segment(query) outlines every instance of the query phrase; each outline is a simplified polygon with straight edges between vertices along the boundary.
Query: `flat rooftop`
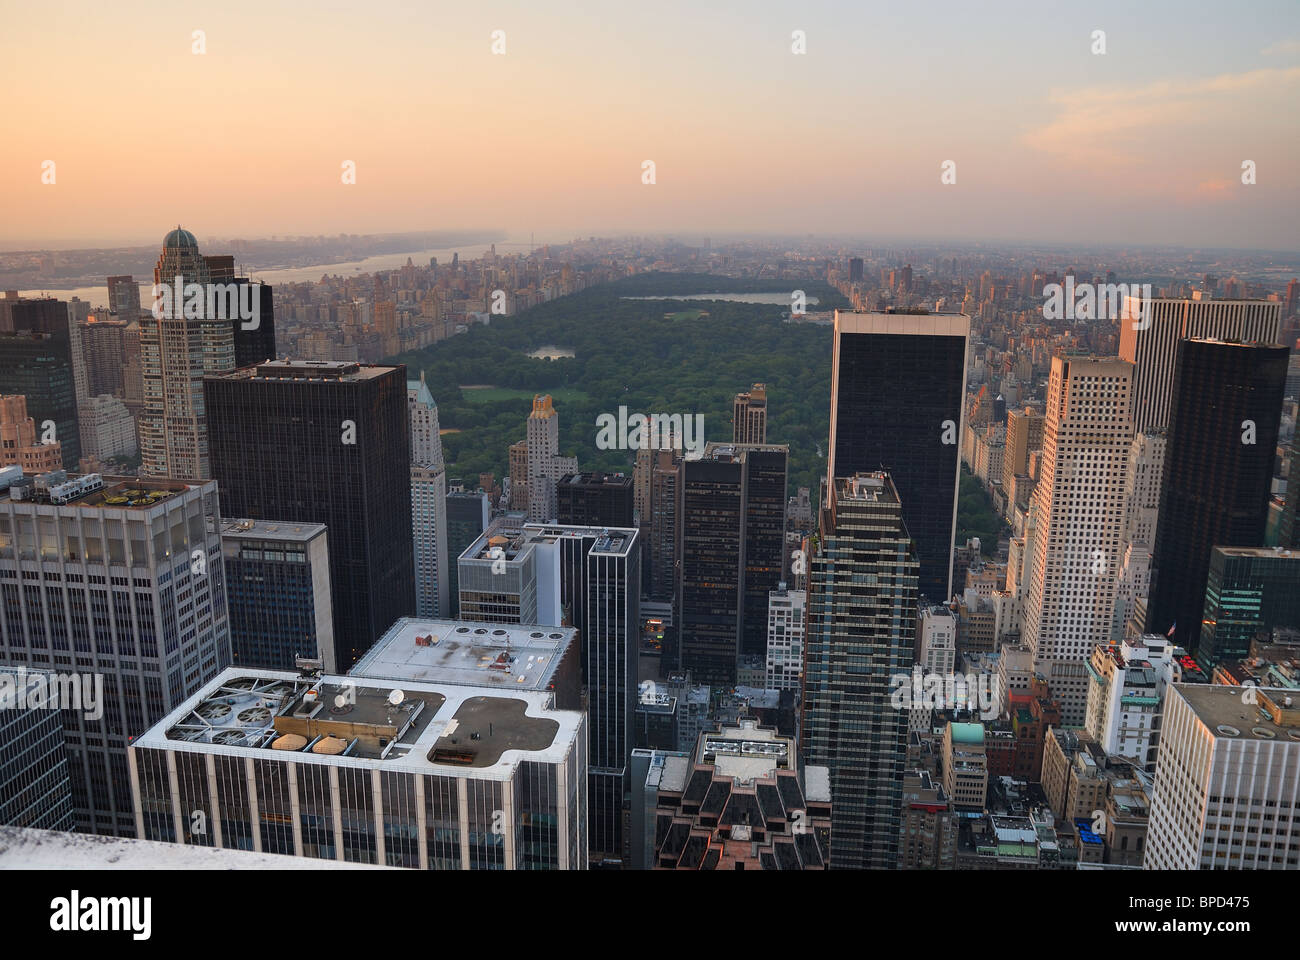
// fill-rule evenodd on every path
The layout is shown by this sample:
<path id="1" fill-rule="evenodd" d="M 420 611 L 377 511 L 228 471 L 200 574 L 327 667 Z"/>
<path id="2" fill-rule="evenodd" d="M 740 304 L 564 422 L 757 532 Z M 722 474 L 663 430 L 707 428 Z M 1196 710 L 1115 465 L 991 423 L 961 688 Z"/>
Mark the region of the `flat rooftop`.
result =
<path id="1" fill-rule="evenodd" d="M 470 621 L 405 618 L 397 620 L 348 673 L 355 678 L 421 681 L 514 690 L 545 691 L 551 688 L 554 676 L 566 653 L 577 644 L 577 631 L 570 627 L 498 624 Z"/>
<path id="2" fill-rule="evenodd" d="M 564 537 L 577 538 L 591 538 L 596 541 L 591 548 L 592 553 L 620 555 L 628 555 L 639 532 L 633 528 L 604 527 L 531 523 L 525 525 L 522 532 L 526 542 L 534 544 L 551 543 Z"/>
<path id="3" fill-rule="evenodd" d="M 37 478 L 49 478 L 50 474 L 25 474 L 24 480 L 34 481 L 32 486 L 26 487 L 27 497 L 21 500 L 14 496 L 14 486 L 0 490 L 0 501 L 6 500 L 43 505 L 50 505 L 49 495 L 57 490 L 64 492 L 57 505 L 83 507 L 92 509 L 147 510 L 162 501 L 200 487 L 201 483 L 191 483 L 168 479 L 123 478 L 96 474 L 66 473 L 66 479 L 43 490 L 36 484 Z"/>
<path id="4" fill-rule="evenodd" d="M 777 769 L 795 769 L 793 741 L 770 728 L 762 727 L 753 718 L 741 718 L 738 725 L 726 725 L 719 731 L 702 734 L 696 753 L 696 762 L 712 765 L 719 773 L 741 783 L 774 777 Z"/>
<path id="5" fill-rule="evenodd" d="M 301 523 L 289 521 L 271 521 L 246 519 L 238 520 L 223 521 L 220 532 L 223 537 L 230 538 L 297 542 L 310 540 L 327 530 L 324 524 Z"/>
<path id="6" fill-rule="evenodd" d="M 1175 683 L 1171 688 L 1188 703 L 1197 717 L 1217 739 L 1289 742 L 1300 746 L 1300 691 L 1283 688 L 1256 687 L 1254 693 L 1257 703 L 1253 704 L 1242 701 L 1248 688 L 1240 686 Z M 1282 723 L 1275 722 L 1273 715 L 1265 709 L 1266 705 L 1274 705 L 1282 709 Z"/>
<path id="7" fill-rule="evenodd" d="M 304 676 L 294 672 L 230 667 L 134 742 L 136 747 L 276 759 L 427 774 L 455 775 L 454 770 L 475 767 L 479 778 L 509 780 L 520 759 L 552 763 L 563 760 L 586 730 L 584 713 L 550 709 L 551 693 L 513 689 L 508 694 L 490 688 L 409 681 L 393 682 L 349 676 Z"/>
<path id="8" fill-rule="evenodd" d="M 179 870 L 298 869 L 302 870 L 337 869 L 388 870 L 388 866 L 192 845 L 9 826 L 0 826 L 0 870 L 16 869 L 57 870 L 69 869 L 98 870 L 148 869 Z"/>
<path id="9" fill-rule="evenodd" d="M 230 379 L 272 381 L 349 381 L 375 379 L 396 370 L 394 366 L 364 364 L 350 361 L 316 360 L 270 360 L 226 373 L 211 375 L 213 379 Z"/>

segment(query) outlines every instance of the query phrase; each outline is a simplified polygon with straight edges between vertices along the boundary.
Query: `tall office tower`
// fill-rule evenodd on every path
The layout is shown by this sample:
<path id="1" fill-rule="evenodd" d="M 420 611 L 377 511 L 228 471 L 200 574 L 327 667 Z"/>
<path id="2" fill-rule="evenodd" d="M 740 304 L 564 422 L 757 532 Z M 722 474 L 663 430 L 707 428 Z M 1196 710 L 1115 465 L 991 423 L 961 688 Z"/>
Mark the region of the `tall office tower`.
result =
<path id="1" fill-rule="evenodd" d="M 565 474 L 556 486 L 558 522 L 565 525 L 618 527 L 625 528 L 634 527 L 633 490 L 632 478 L 622 473 L 614 474 L 600 472 Z"/>
<path id="2" fill-rule="evenodd" d="M 464 550 L 457 560 L 459 593 L 459 617 L 466 620 L 513 625 L 546 623 L 539 608 L 539 590 L 544 590 L 538 572 L 534 544 L 517 529 L 506 532 L 494 527 L 489 529 Z"/>
<path id="3" fill-rule="evenodd" d="M 864 267 L 864 262 L 862 258 L 858 257 L 849 258 L 849 278 L 850 282 L 859 282 L 863 279 Z"/>
<path id="4" fill-rule="evenodd" d="M 0 698 L 0 742 L 5 746 L 0 752 L 0 826 L 28 827 L 45 830 L 71 831 L 75 826 L 72 790 L 62 717 L 57 697 L 52 693 L 60 688 L 51 673 L 21 669 L 5 671 L 5 692 Z"/>
<path id="5" fill-rule="evenodd" d="M 528 506 L 528 446 L 526 438 L 510 445 L 508 449 L 509 461 L 509 473 L 511 481 L 509 504 L 509 509 L 516 510 L 526 510 Z"/>
<path id="6" fill-rule="evenodd" d="M 81 404 L 79 412 L 80 427 L 82 436 L 82 452 L 85 458 L 107 459 L 114 457 L 134 457 L 138 451 L 135 422 L 126 406 L 117 397 L 106 394 L 90 398 Z"/>
<path id="7" fill-rule="evenodd" d="M 106 277 L 109 303 L 109 312 L 128 322 L 139 318 L 141 310 L 141 301 L 139 285 L 130 274 Z"/>
<path id="8" fill-rule="evenodd" d="M 1211 551 L 1216 546 L 1259 547 L 1264 543 L 1288 352 L 1286 347 L 1192 339 L 1178 343 L 1162 493 L 1152 564 L 1153 569 L 1146 628 L 1147 633 L 1169 633 L 1177 644 L 1193 650 L 1198 644 Z"/>
<path id="9" fill-rule="evenodd" d="M 1121 563 L 1111 621 L 1111 643 L 1119 643 L 1124 637 L 1125 625 L 1133 615 L 1137 598 L 1148 597 L 1150 585 L 1151 557 L 1155 542 L 1167 441 L 1165 434 L 1153 431 L 1136 433 L 1131 444 L 1123 494 L 1124 518 L 1121 533 Z"/>
<path id="10" fill-rule="evenodd" d="M 914 538 L 921 567 L 920 594 L 935 602 L 952 597 L 952 554 L 955 534 L 960 440 L 964 430 L 965 375 L 970 325 L 969 316 L 896 313 L 839 313 L 835 314 L 830 437 L 827 482 L 833 490 L 836 479 L 860 472 L 886 471 L 891 475 L 902 503 L 906 527 Z"/>
<path id="11" fill-rule="evenodd" d="M 59 470 L 64 462 L 60 442 L 43 443 L 39 441 L 36 421 L 27 414 L 26 398 L 20 395 L 8 396 L 0 395 L 0 467 L 19 466 L 23 472 L 34 475 Z"/>
<path id="12" fill-rule="evenodd" d="M 829 489 L 821 517 L 821 543 L 810 564 L 804 673 L 803 749 L 807 762 L 829 767 L 832 798 L 831 862 L 835 868 L 894 868 L 897 859 L 902 783 L 906 761 L 908 713 L 891 705 L 891 677 L 911 673 L 917 617 L 919 569 L 896 488 L 888 474 L 877 473 L 837 479 Z"/>
<path id="13" fill-rule="evenodd" d="M 258 298 L 258 311 L 255 319 L 242 320 L 236 317 L 232 319 L 236 367 L 243 367 L 277 358 L 273 289 L 271 285 L 259 282 L 249 296 Z M 232 277 L 225 281 L 241 285 L 253 282 L 245 277 Z"/>
<path id="14" fill-rule="evenodd" d="M 739 393 L 735 396 L 733 407 L 733 443 L 759 444 L 766 444 L 767 410 L 767 397 L 765 383 L 754 383 L 749 392 Z"/>
<path id="15" fill-rule="evenodd" d="M 85 394 L 79 398 L 81 402 L 106 393 L 121 397 L 125 392 L 125 369 L 124 334 L 127 322 L 109 318 L 102 314 L 90 314 L 86 321 L 75 324 L 85 371 Z"/>
<path id="16" fill-rule="evenodd" d="M 449 614 L 448 576 L 450 563 L 447 542 L 446 474 L 441 442 L 437 407 L 421 372 L 420 380 L 408 380 L 407 388 L 411 435 L 411 504 L 413 529 L 416 611 L 421 617 L 443 617 Z"/>
<path id="17" fill-rule="evenodd" d="M 82 691 L 96 685 L 93 709 L 87 691 L 79 709 L 65 709 L 62 713 L 79 831 L 131 836 L 134 829 L 126 754 L 127 744 L 231 662 L 225 583 L 216 519 L 218 512 L 216 484 L 105 478 L 93 473 L 69 479 L 61 472 L 15 482 L 0 498 L 0 667 L 22 667 L 55 672 L 70 683 L 79 678 Z"/>
<path id="18" fill-rule="evenodd" d="M 678 542 L 678 594 L 680 605 L 681 666 L 705 682 L 735 682 L 738 657 L 766 657 L 768 593 L 783 580 L 785 495 L 788 446 L 708 443 L 701 460 L 684 460 L 679 505 L 682 532 Z"/>
<path id="19" fill-rule="evenodd" d="M 579 711 L 554 710 L 552 693 L 419 681 L 387 682 L 348 677 L 230 668 L 133 743 L 130 754 L 135 819 L 142 839 L 421 869 L 586 869 L 586 717 Z M 204 832 L 190 830 L 194 813 L 203 813 Z"/>
<path id="20" fill-rule="evenodd" d="M 463 619 L 508 624 L 566 625 L 576 628 L 582 644 L 582 679 L 586 688 L 591 739 L 590 850 L 597 861 L 623 860 L 623 808 L 628 789 L 627 766 L 633 744 L 633 722 L 637 685 L 637 654 L 640 631 L 640 552 L 637 529 L 583 527 L 529 523 L 521 529 L 485 533 L 459 557 L 460 615 Z"/>
<path id="21" fill-rule="evenodd" d="M 1300 711 L 1294 706 L 1295 690 L 1258 688 L 1245 698 L 1241 687 L 1201 684 L 1173 684 L 1167 693 L 1143 864 L 1145 869 L 1186 870 L 1210 869 L 1297 870 L 1300 866 L 1300 817 L 1293 814 L 1300 805 Z"/>
<path id="22" fill-rule="evenodd" d="M 1199 627 L 1199 643 L 1195 650 L 1197 662 L 1208 672 L 1221 663 L 1250 658 L 1250 646 L 1260 631 L 1270 631 L 1275 627 L 1294 627 L 1300 624 L 1300 554 L 1290 549 L 1215 546 L 1212 551 L 1207 578 L 1204 611 Z"/>
<path id="23" fill-rule="evenodd" d="M 917 662 L 926 673 L 943 675 L 955 673 L 956 668 L 958 621 L 952 610 L 947 605 L 933 605 L 921 609 L 919 613 L 915 653 Z"/>
<path id="24" fill-rule="evenodd" d="M 628 766 L 633 745 L 633 721 L 637 691 L 637 658 L 640 634 L 641 551 L 636 528 L 606 528 L 528 524 L 523 533 L 537 544 L 540 624 L 571 623 L 578 631 L 582 646 L 582 678 L 585 685 L 590 736 L 589 843 L 594 859 L 625 862 L 624 810 L 629 792 Z"/>
<path id="25" fill-rule="evenodd" d="M 460 616 L 458 558 L 488 527 L 490 520 L 490 505 L 488 496 L 481 492 L 468 492 L 461 488 L 449 491 L 445 499 L 446 504 L 447 554 L 449 560 L 447 568 L 448 598 L 449 616 L 454 617 Z"/>
<path id="26" fill-rule="evenodd" d="M 90 396 L 85 352 L 82 341 L 82 328 L 90 319 L 89 304 L 75 297 L 67 304 L 68 316 L 67 329 L 68 333 L 69 351 L 72 363 L 75 395 L 79 406 Z"/>
<path id="27" fill-rule="evenodd" d="M 558 417 L 549 395 L 536 395 L 527 424 L 527 452 L 528 518 L 534 522 L 551 522 L 557 515 L 556 483 L 565 474 L 578 472 L 576 458 L 559 456 L 559 432 Z"/>
<path id="28" fill-rule="evenodd" d="M 783 581 L 769 595 L 768 640 L 766 658 L 766 689 L 801 690 L 802 684 L 805 629 L 806 593 L 802 590 L 789 590 Z"/>
<path id="29" fill-rule="evenodd" d="M 223 516 L 293 523 L 324 523 L 328 533 L 335 645 L 340 665 L 349 666 L 399 617 L 415 612 L 409 457 L 410 443 L 405 368 L 332 361 L 273 361 L 204 380 L 214 477 L 219 481 Z"/>
<path id="30" fill-rule="evenodd" d="M 232 663 L 241 667 L 292 669 L 298 657 L 320 659 L 328 672 L 337 666 L 330 585 L 329 544 L 325 525 L 249 520 L 228 520 L 220 530 L 230 614 Z"/>
<path id="31" fill-rule="evenodd" d="M 209 457 L 209 434 L 203 383 L 204 376 L 228 372 L 236 366 L 232 322 L 207 315 L 206 292 L 210 280 L 208 267 L 192 234 L 178 227 L 164 238 L 163 248 L 154 272 L 155 285 L 166 284 L 173 294 L 155 305 L 158 316 L 143 315 L 140 334 L 144 406 L 138 425 L 142 476 L 209 479 L 213 474 Z M 203 304 L 191 306 L 188 296 L 176 296 L 177 277 L 184 288 L 194 284 L 204 293 Z"/>
<path id="32" fill-rule="evenodd" d="M 242 367 L 276 359 L 273 289 L 269 284 L 257 283 L 257 289 L 246 294 L 248 298 L 257 297 L 258 311 L 255 318 L 240 318 L 231 314 L 227 300 L 219 300 L 221 315 L 232 322 L 235 353 L 235 367 Z M 244 285 L 253 282 L 247 277 L 236 276 L 233 255 L 211 255 L 203 257 L 211 280 L 215 283 Z M 240 290 L 241 306 L 252 299 L 242 299 L 245 295 Z"/>
<path id="33" fill-rule="evenodd" d="M 679 494 L 683 472 L 682 460 L 671 451 L 656 451 L 650 478 L 649 559 L 648 592 L 651 600 L 659 602 L 672 602 L 676 600 L 676 585 L 678 580 L 677 551 L 681 528 Z M 641 530 L 646 531 L 647 522 L 643 516 Z"/>
<path id="34" fill-rule="evenodd" d="M 123 331 L 123 398 L 133 415 L 142 410 L 144 398 L 142 356 L 140 338 L 141 332 L 139 319 L 131 319 Z"/>
<path id="35" fill-rule="evenodd" d="M 55 439 L 61 444 L 64 467 L 75 470 L 79 463 L 80 451 L 76 382 L 68 304 L 51 298 L 31 299 L 14 297 L 7 293 L 0 301 L 0 394 L 26 396 L 28 413 L 35 421 L 43 437 L 50 423 L 55 427 Z"/>
<path id="36" fill-rule="evenodd" d="M 1041 449 L 1045 417 L 1031 406 L 1021 409 L 1008 411 L 1006 419 L 1006 429 L 1001 478 L 1004 490 L 1012 490 L 1014 478 L 1029 474 L 1029 459 L 1031 454 Z"/>
<path id="37" fill-rule="evenodd" d="M 829 867 L 832 811 L 828 771 L 823 767 L 806 767 L 801 774 L 795 755 L 796 741 L 748 716 L 701 735 L 690 754 L 636 751 L 637 779 L 633 807 L 633 862 L 638 869 L 726 871 L 745 870 L 825 870 Z"/>
<path id="38" fill-rule="evenodd" d="M 1132 434 L 1131 416 L 1132 364 L 1117 358 L 1054 356 L 1049 379 L 1042 462 L 1034 496 L 1037 512 L 1033 553 L 1028 559 L 1023 620 L 1023 641 L 1033 652 L 1036 669 L 1046 677 L 1067 726 L 1083 723 L 1088 687 L 1086 664 L 1095 646 L 1108 642 L 1122 555 L 1123 494 Z"/>
<path id="39" fill-rule="evenodd" d="M 1176 344 L 1181 339 L 1210 338 L 1248 342 L 1277 343 L 1281 316 L 1281 303 L 1258 300 L 1218 300 L 1198 292 L 1192 299 L 1179 299 L 1128 297 L 1120 321 L 1120 358 L 1135 364 L 1133 402 L 1135 431 L 1167 430 L 1170 424 L 1175 376 Z"/>

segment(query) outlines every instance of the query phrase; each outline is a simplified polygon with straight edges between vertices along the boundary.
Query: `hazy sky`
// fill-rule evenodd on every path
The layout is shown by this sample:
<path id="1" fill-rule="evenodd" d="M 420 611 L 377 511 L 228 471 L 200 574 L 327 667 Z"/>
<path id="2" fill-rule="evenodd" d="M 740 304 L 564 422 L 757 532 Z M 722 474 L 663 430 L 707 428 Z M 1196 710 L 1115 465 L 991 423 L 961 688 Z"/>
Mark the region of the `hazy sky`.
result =
<path id="1" fill-rule="evenodd" d="M 5 100 L 0 249 L 155 241 L 178 221 L 202 236 L 249 236 L 489 227 L 544 237 L 639 232 L 820 232 L 1300 249 L 1300 3 L 1279 2 L 999 3 L 734 2 L 646 2 L 205 2 L 0 3 L 0 89 Z M 1256 185 L 1241 184 L 1242 160 L 1256 161 Z M 944 160 L 956 162 L 957 184 L 939 183 Z M 505 30 L 506 55 L 491 53 L 493 30 Z M 807 54 L 791 53 L 793 30 L 805 31 Z M 656 161 L 656 184 L 642 184 L 642 161 Z M 1093 30 L 1105 30 L 1106 54 L 1091 53 Z M 356 185 L 340 182 L 345 159 L 356 163 Z M 40 182 L 44 160 L 55 160 L 56 184 Z M 194 30 L 206 34 L 206 54 L 192 54 Z"/>

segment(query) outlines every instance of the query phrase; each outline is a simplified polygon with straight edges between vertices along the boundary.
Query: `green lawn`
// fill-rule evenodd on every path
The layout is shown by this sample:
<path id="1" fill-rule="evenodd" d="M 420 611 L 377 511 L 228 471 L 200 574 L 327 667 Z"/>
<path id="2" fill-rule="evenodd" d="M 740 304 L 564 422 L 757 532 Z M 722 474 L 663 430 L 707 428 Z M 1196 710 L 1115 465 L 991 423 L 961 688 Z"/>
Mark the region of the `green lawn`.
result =
<path id="1" fill-rule="evenodd" d="M 462 389 L 461 393 L 466 402 L 477 404 L 487 404 L 514 399 L 530 400 L 535 395 L 533 391 L 493 386 L 479 389 Z M 549 393 L 557 405 L 586 400 L 588 396 L 582 391 L 571 388 L 555 388 L 538 391 L 544 394 Z"/>

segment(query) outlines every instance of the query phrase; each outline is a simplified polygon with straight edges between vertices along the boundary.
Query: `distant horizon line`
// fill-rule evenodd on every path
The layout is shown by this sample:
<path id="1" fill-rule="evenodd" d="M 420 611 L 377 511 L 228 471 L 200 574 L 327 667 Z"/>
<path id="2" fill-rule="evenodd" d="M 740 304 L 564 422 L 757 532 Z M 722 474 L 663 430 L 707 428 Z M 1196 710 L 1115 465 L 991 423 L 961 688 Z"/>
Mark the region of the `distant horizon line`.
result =
<path id="1" fill-rule="evenodd" d="M 1116 243 L 1092 241 L 1072 241 L 990 235 L 958 237 L 916 234 L 862 234 L 839 232 L 717 231 L 695 228 L 684 230 L 641 230 L 626 228 L 620 231 L 582 230 L 563 240 L 545 237 L 532 245 L 539 246 L 566 244 L 586 240 L 621 241 L 635 239 L 667 241 L 690 238 L 729 242 L 756 239 L 773 241 L 881 245 L 916 244 L 932 247 L 954 246 L 965 247 L 989 244 L 1070 252 L 1143 250 L 1150 251 L 1224 252 L 1281 255 L 1300 258 L 1300 249 L 1224 245 L 1218 246 L 1157 242 Z M 509 245 L 528 245 L 519 232 L 497 228 L 453 228 L 400 230 L 396 231 L 238 235 L 210 234 L 200 240 L 204 242 L 300 242 L 324 238 L 392 239 L 407 237 L 465 234 L 499 239 L 466 239 L 459 242 L 471 244 L 494 243 Z M 0 250 L 0 255 L 101 252 L 149 249 L 160 245 L 168 230 L 162 230 L 157 240 L 94 245 L 82 240 L 83 245 L 8 247 Z"/>

